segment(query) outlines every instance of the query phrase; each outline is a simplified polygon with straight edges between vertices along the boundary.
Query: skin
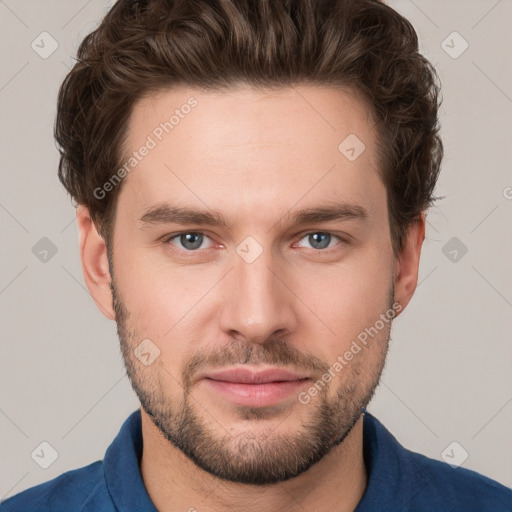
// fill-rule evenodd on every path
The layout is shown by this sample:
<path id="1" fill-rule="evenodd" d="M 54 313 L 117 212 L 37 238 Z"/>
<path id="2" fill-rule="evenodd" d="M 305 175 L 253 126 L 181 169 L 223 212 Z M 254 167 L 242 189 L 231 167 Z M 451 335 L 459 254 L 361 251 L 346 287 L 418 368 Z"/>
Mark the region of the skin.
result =
<path id="1" fill-rule="evenodd" d="M 363 421 L 361 411 L 371 399 L 384 367 L 390 334 L 390 321 L 305 405 L 294 392 L 272 407 L 241 407 L 211 390 L 200 377 L 201 372 L 237 366 L 255 369 L 276 365 L 298 371 L 311 378 L 301 390 L 306 392 L 349 348 L 355 338 L 395 304 L 404 310 L 416 289 L 421 247 L 425 236 L 425 218 L 410 226 L 399 256 L 393 256 L 388 220 L 386 190 L 378 174 L 376 135 L 365 102 L 355 91 L 305 85 L 264 91 L 247 88 L 218 92 L 181 88 L 153 94 L 135 104 L 126 135 L 127 154 L 141 146 L 155 127 L 193 96 L 199 103 L 124 179 L 118 202 L 110 257 L 86 207 L 78 207 L 82 265 L 86 283 L 99 309 L 110 319 L 116 320 L 127 373 L 140 400 L 144 446 L 140 468 L 149 495 L 160 512 L 183 511 L 353 511 L 368 484 L 362 449 Z M 227 218 L 229 226 L 140 222 L 148 207 L 164 203 L 219 211 Z M 307 207 L 325 206 L 335 200 L 360 205 L 368 211 L 367 221 L 345 219 L 290 225 L 290 214 Z M 355 161 L 349 161 L 337 147 L 350 134 L 356 134 L 367 148 Z M 133 351 L 146 338 L 160 351 L 154 362 L 145 366 Z M 235 251 L 250 235 L 263 251 L 251 264 Z M 189 241 L 180 236 L 168 241 L 164 236 L 192 232 L 206 235 Z M 308 234 L 329 233 L 324 247 Z"/>

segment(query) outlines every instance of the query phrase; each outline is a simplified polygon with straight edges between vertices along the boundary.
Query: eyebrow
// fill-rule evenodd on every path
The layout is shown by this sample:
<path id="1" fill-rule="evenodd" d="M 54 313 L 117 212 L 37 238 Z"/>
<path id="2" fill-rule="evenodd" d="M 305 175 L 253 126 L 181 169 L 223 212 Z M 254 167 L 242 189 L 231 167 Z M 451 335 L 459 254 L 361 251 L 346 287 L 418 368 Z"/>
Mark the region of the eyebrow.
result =
<path id="1" fill-rule="evenodd" d="M 164 224 L 173 223 L 185 225 L 194 224 L 213 226 L 221 226 L 229 229 L 229 224 L 221 212 L 212 209 L 202 210 L 194 208 L 174 206 L 164 203 L 149 207 L 139 219 L 142 226 L 150 224 Z M 278 223 L 282 224 L 286 220 L 293 225 L 297 225 L 331 221 L 344 221 L 353 220 L 365 222 L 369 220 L 369 212 L 362 206 L 350 203 L 331 203 L 326 206 L 312 207 L 293 212 L 287 212 Z"/>

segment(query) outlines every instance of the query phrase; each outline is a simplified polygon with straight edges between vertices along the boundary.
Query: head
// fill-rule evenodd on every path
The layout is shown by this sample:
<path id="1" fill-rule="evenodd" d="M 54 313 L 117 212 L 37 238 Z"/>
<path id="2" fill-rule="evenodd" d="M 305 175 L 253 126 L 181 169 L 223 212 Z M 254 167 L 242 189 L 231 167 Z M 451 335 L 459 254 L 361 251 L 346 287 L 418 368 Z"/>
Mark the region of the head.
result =
<path id="1" fill-rule="evenodd" d="M 374 0 L 316 2 L 312 0 L 239 1 L 117 1 L 100 26 L 81 43 L 76 64 L 61 86 L 55 134 L 61 150 L 59 177 L 78 206 L 83 273 L 94 300 L 107 317 L 115 319 L 128 375 L 144 411 L 169 442 L 207 472 L 229 481 L 257 484 L 276 483 L 300 475 L 345 440 L 374 394 L 385 363 L 393 318 L 406 307 L 415 290 L 427 208 L 431 206 L 443 152 L 438 132 L 438 89 L 435 70 L 418 51 L 417 35 L 410 23 L 385 4 Z M 252 368 L 285 367 L 307 378 L 291 393 L 272 403 L 239 403 L 212 388 L 205 375 L 232 366 Z"/>

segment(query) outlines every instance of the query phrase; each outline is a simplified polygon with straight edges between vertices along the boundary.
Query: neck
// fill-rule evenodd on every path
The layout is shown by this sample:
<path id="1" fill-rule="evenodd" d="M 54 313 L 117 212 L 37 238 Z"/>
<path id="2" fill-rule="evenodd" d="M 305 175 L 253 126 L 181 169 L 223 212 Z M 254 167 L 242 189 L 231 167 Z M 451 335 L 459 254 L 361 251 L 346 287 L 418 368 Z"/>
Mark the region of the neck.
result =
<path id="1" fill-rule="evenodd" d="M 363 415 L 359 419 L 343 442 L 334 448 L 324 457 L 307 471 L 288 481 L 266 486 L 249 485 L 223 481 L 198 467 L 178 449 L 164 438 L 141 407 L 143 444 L 143 451 L 140 467 L 145 486 L 150 497 L 159 512 L 175 512 L 185 510 L 204 512 L 220 512 L 225 510 L 251 512 L 258 512 L 262 510 L 279 510 L 285 512 L 302 512 L 306 510 L 314 510 L 320 512 L 353 512 L 363 495 L 367 482 L 366 470 L 363 457 Z"/>

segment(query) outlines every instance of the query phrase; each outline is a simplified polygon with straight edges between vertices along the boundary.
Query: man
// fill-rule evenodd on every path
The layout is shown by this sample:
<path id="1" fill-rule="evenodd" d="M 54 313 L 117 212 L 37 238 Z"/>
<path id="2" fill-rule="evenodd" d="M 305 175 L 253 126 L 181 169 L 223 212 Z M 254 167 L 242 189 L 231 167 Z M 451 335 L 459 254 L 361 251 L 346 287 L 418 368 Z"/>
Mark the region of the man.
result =
<path id="1" fill-rule="evenodd" d="M 118 0 L 96 31 L 83 40 L 76 64 L 64 82 L 59 97 L 56 137 L 61 149 L 59 177 L 77 204 L 82 266 L 88 289 L 102 313 L 116 322 L 127 373 L 142 406 L 125 423 L 103 459 L 25 491 L 1 503 L 0 511 L 257 511 L 512 511 L 512 492 L 499 483 L 470 470 L 450 466 L 405 449 L 366 408 L 374 393 L 385 363 L 392 322 L 408 304 L 415 290 L 427 208 L 432 204 L 443 151 L 437 118 L 438 90 L 434 68 L 418 52 L 417 36 L 408 20 L 377 0 L 145 0 Z"/>

